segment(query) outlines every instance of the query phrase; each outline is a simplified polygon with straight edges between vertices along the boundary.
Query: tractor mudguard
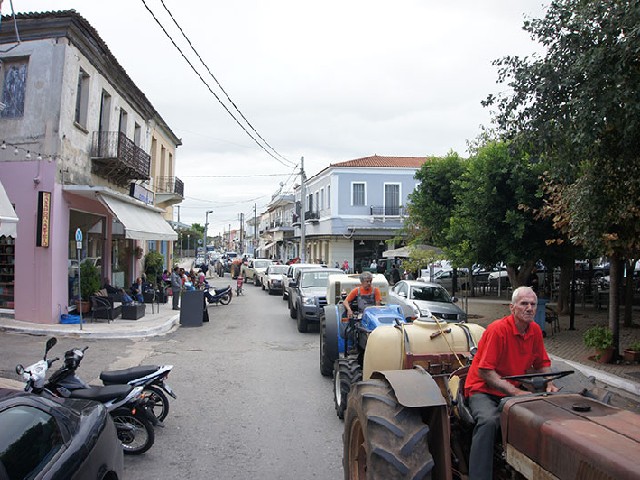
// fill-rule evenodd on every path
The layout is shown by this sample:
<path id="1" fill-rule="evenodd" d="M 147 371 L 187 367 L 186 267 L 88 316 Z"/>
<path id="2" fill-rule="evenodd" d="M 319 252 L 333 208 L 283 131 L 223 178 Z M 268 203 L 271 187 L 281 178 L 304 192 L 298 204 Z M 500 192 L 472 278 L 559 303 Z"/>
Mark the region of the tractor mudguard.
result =
<path id="1" fill-rule="evenodd" d="M 398 370 L 376 371 L 372 373 L 371 378 L 376 379 L 386 379 L 393 389 L 398 402 L 405 407 L 415 407 L 419 408 L 423 407 L 446 406 L 447 403 L 435 381 L 429 373 L 422 369 L 415 368 L 408 370 Z"/>

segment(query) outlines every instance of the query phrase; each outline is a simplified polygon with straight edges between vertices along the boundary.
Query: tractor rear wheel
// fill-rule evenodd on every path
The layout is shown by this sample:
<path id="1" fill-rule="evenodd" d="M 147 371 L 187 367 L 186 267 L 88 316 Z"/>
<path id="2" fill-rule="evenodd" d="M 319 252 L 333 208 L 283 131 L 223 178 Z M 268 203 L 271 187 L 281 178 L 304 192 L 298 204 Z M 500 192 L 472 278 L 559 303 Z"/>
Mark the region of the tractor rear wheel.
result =
<path id="1" fill-rule="evenodd" d="M 320 333 L 320 371 L 323 376 L 332 377 L 334 363 L 338 356 L 338 331 L 336 323 L 336 312 L 335 308 L 329 307 L 325 307 L 323 311 L 320 315 L 319 325 Z"/>
<path id="2" fill-rule="evenodd" d="M 429 426 L 422 421 L 419 410 L 404 407 L 398 403 L 392 389 L 386 380 L 371 380 L 358 383 L 350 394 L 345 419 L 343 462 L 345 479 L 360 480 L 431 479 L 434 462 L 429 449 L 428 440 Z"/>
<path id="3" fill-rule="evenodd" d="M 357 357 L 352 356 L 345 358 L 340 358 L 334 362 L 334 404 L 337 416 L 342 420 L 344 417 L 344 413 L 347 407 L 347 402 L 349 393 L 353 384 L 362 380 L 362 368 L 358 362 Z"/>

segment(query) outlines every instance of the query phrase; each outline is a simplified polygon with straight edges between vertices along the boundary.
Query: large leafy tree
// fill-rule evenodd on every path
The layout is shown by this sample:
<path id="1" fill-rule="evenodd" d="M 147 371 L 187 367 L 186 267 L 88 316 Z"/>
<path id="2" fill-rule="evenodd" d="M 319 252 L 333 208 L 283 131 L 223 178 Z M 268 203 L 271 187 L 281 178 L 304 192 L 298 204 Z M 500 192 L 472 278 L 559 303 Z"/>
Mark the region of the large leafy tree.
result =
<path id="1" fill-rule="evenodd" d="M 496 106 L 496 122 L 501 133 L 507 137 L 520 140 L 531 153 L 548 164 L 547 182 L 548 202 L 544 211 L 554 222 L 557 229 L 591 253 L 608 255 L 611 260 L 611 284 L 609 320 L 617 348 L 619 341 L 618 327 L 619 309 L 617 291 L 620 267 L 624 258 L 637 258 L 640 248 L 640 97 L 640 2 L 625 0 L 555 0 L 550 5 L 544 18 L 525 22 L 524 29 L 546 49 L 544 55 L 529 58 L 507 57 L 496 62 L 500 66 L 499 81 L 509 84 L 511 90 L 498 98 L 490 97 L 486 103 Z"/>
<path id="2" fill-rule="evenodd" d="M 489 141 L 476 152 L 468 161 L 467 169 L 457 182 L 456 194 L 457 204 L 450 220 L 448 239 L 451 248 L 459 257 L 467 257 L 468 261 L 489 265 L 501 262 L 506 263 L 510 280 L 514 286 L 525 284 L 537 260 L 543 258 L 545 251 L 545 239 L 551 228 L 548 222 L 536 220 L 534 210 L 541 205 L 540 190 L 541 165 L 532 162 L 512 146 L 504 142 Z"/>

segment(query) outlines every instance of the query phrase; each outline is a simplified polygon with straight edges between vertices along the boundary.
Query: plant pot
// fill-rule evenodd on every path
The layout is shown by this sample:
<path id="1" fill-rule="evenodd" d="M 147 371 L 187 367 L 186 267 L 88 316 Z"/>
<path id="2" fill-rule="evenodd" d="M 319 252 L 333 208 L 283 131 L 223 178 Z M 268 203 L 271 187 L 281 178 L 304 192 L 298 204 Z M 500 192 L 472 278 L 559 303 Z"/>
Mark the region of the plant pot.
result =
<path id="1" fill-rule="evenodd" d="M 614 350 L 613 346 L 602 350 L 596 349 L 596 354 L 589 358 L 592 360 L 602 364 L 610 363 L 613 359 Z"/>
<path id="2" fill-rule="evenodd" d="M 76 301 L 76 306 L 78 311 L 83 313 L 87 313 L 90 312 L 91 308 L 91 302 L 87 301 Z"/>
<path id="3" fill-rule="evenodd" d="M 625 349 L 623 353 L 624 360 L 628 362 L 640 362 L 640 351 Z"/>

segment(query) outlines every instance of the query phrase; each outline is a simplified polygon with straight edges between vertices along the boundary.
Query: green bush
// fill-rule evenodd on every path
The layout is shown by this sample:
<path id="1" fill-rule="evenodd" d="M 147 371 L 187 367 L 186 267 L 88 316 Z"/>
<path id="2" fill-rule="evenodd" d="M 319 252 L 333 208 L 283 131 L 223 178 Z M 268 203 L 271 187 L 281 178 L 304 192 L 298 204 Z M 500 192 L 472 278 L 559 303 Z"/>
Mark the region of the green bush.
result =
<path id="1" fill-rule="evenodd" d="M 597 350 L 604 350 L 613 346 L 613 334 L 609 328 L 602 326 L 594 326 L 585 331 L 583 338 L 584 344 Z"/>
<path id="2" fill-rule="evenodd" d="M 83 261 L 80 266 L 80 289 L 81 299 L 84 301 L 88 301 L 90 296 L 99 290 L 101 286 L 100 274 L 96 266 L 91 261 Z"/>
<path id="3" fill-rule="evenodd" d="M 628 348 L 628 350 L 639 352 L 640 352 L 640 341 L 635 341 L 635 342 L 631 344 Z"/>
<path id="4" fill-rule="evenodd" d="M 145 259 L 144 263 L 145 267 L 145 274 L 149 283 L 155 283 L 157 276 L 162 274 L 163 270 L 164 262 L 164 256 L 156 251 L 150 251 L 145 255 Z"/>

